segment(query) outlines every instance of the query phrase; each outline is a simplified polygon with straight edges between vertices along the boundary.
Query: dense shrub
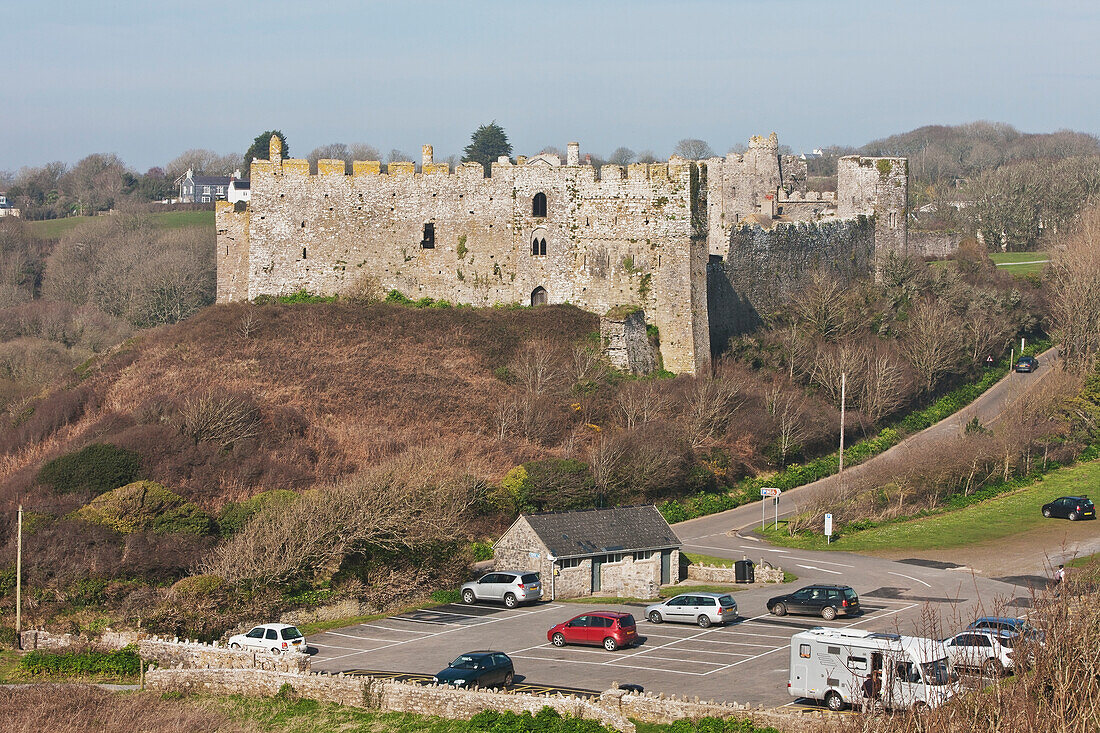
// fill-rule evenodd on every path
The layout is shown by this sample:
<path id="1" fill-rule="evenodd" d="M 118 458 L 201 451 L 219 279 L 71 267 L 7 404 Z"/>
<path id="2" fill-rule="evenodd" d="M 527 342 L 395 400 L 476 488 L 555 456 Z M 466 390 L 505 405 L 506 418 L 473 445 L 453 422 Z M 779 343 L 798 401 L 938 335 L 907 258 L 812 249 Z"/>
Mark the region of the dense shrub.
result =
<path id="1" fill-rule="evenodd" d="M 298 498 L 298 494 L 288 490 L 273 490 L 260 493 L 241 502 L 228 502 L 217 515 L 217 522 L 220 533 L 227 537 L 239 531 L 251 517 L 268 506 L 285 506 Z"/>
<path id="2" fill-rule="evenodd" d="M 107 526 L 125 534 L 143 530 L 150 530 L 158 533 L 181 532 L 199 535 L 208 534 L 213 530 L 212 519 L 194 504 L 186 501 L 161 485 L 151 481 L 137 481 L 102 494 L 76 512 L 75 516 L 83 520 Z"/>
<path id="3" fill-rule="evenodd" d="M 9 453 L 44 439 L 58 430 L 81 417 L 90 407 L 94 407 L 94 391 L 89 385 L 83 385 L 69 389 L 61 389 L 33 403 L 8 424 L 0 423 L 0 453 Z"/>
<path id="4" fill-rule="evenodd" d="M 132 676 L 140 673 L 141 661 L 135 647 L 129 646 L 120 650 L 108 652 L 94 651 L 90 650 L 78 652 L 56 653 L 37 650 L 28 653 L 20 661 L 20 669 L 35 675 L 91 675 L 100 674 L 116 676 Z"/>
<path id="5" fill-rule="evenodd" d="M 39 483 L 48 486 L 56 493 L 90 492 L 97 495 L 130 483 L 137 479 L 141 465 L 141 455 L 109 444 L 92 444 L 79 451 L 61 456 L 46 463 L 40 470 L 36 478 Z"/>
<path id="6" fill-rule="evenodd" d="M 521 512 L 575 509 L 591 506 L 595 495 L 595 486 L 586 464 L 574 459 L 550 458 L 523 464 L 508 473 L 501 485 L 510 493 L 516 510 Z"/>

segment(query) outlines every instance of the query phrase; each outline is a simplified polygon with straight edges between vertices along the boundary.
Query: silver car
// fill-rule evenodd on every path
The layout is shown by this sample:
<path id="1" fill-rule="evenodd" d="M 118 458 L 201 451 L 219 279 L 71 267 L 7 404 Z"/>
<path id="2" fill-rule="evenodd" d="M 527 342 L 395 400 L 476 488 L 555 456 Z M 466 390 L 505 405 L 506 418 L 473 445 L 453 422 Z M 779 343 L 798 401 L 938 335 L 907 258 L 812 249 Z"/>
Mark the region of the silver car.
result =
<path id="1" fill-rule="evenodd" d="M 724 624 L 735 620 L 739 616 L 736 602 L 730 594 L 700 592 L 679 595 L 661 603 L 648 606 L 645 612 L 646 618 L 653 623 L 659 623 L 663 621 L 676 622 L 695 623 L 704 629 L 714 624 Z"/>
<path id="2" fill-rule="evenodd" d="M 461 596 L 464 603 L 469 604 L 484 600 L 495 601 L 502 601 L 506 607 L 513 608 L 522 603 L 537 602 L 542 596 L 542 587 L 538 573 L 523 571 L 497 571 L 488 574 L 475 581 L 466 583 L 461 586 Z"/>
<path id="3" fill-rule="evenodd" d="M 953 666 L 977 669 L 989 677 L 1000 676 L 1007 670 L 1013 670 L 1015 652 L 1027 643 L 1026 637 L 1009 631 L 981 629 L 968 629 L 944 641 Z"/>

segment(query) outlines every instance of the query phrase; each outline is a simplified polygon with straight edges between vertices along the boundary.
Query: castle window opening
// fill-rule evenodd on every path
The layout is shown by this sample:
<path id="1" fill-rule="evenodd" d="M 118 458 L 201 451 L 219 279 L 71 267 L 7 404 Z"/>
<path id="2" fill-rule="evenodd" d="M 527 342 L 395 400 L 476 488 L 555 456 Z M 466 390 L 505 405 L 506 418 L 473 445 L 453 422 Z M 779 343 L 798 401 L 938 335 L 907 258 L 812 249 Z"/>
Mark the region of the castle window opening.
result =
<path id="1" fill-rule="evenodd" d="M 421 243 L 421 247 L 427 249 L 435 247 L 435 236 L 434 223 L 430 222 L 424 224 L 423 233 L 423 238 Z"/>
<path id="2" fill-rule="evenodd" d="M 532 217 L 547 217 L 547 202 L 546 195 L 542 192 L 536 193 L 532 201 Z"/>
<path id="3" fill-rule="evenodd" d="M 532 240 L 532 256 L 545 256 L 547 253 L 547 248 L 546 239 L 537 237 Z"/>
<path id="4" fill-rule="evenodd" d="M 548 301 L 547 291 L 541 285 L 531 292 L 531 306 L 537 306 L 546 305 Z"/>
<path id="5" fill-rule="evenodd" d="M 307 248 L 303 247 L 302 250 L 302 259 L 306 259 L 307 257 Z"/>
<path id="6" fill-rule="evenodd" d="M 889 211 L 889 224 L 892 229 L 897 229 L 897 211 Z"/>

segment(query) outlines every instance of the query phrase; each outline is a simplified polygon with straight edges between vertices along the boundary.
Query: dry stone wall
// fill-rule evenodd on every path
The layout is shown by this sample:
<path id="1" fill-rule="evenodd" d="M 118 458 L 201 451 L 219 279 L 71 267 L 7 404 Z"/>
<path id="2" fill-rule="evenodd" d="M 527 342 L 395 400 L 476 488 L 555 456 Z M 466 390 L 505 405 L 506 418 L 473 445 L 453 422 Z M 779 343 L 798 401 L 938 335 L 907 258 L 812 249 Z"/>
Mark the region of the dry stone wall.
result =
<path id="1" fill-rule="evenodd" d="M 694 580 L 721 583 L 737 583 L 735 567 L 715 566 L 693 563 L 687 567 L 687 578 Z M 775 568 L 762 562 L 754 567 L 754 578 L 756 584 L 784 583 L 784 571 L 780 568 Z M 685 588 L 685 592 L 691 589 Z"/>
<path id="2" fill-rule="evenodd" d="M 309 655 L 295 652 L 285 653 L 257 652 L 231 649 L 221 646 L 197 642 L 160 639 L 142 639 L 138 644 L 139 655 L 144 659 L 153 662 L 162 667 L 190 669 L 196 668 L 239 669 L 253 669 L 284 672 L 307 672 L 312 668 Z"/>
<path id="3" fill-rule="evenodd" d="M 631 721 L 617 712 L 605 709 L 598 701 L 572 696 L 551 696 L 483 690 L 467 690 L 444 686 L 426 686 L 377 678 L 319 674 L 306 674 L 245 669 L 155 669 L 146 674 L 146 686 L 153 690 L 186 694 L 274 696 L 285 683 L 301 696 L 321 701 L 391 712 L 400 712 L 454 719 L 468 719 L 485 709 L 535 713 L 548 706 L 562 714 L 596 721 L 625 733 L 634 733 L 635 727 Z"/>

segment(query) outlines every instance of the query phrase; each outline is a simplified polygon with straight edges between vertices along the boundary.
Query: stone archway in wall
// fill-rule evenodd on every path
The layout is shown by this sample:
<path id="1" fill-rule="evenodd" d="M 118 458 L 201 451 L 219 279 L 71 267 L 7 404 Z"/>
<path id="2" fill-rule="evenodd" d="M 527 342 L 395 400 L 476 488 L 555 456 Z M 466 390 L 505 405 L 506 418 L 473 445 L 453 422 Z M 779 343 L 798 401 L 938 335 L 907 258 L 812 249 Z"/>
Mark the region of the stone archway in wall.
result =
<path id="1" fill-rule="evenodd" d="M 548 301 L 548 295 L 546 289 L 540 285 L 531 292 L 531 306 L 537 306 L 546 305 Z"/>

